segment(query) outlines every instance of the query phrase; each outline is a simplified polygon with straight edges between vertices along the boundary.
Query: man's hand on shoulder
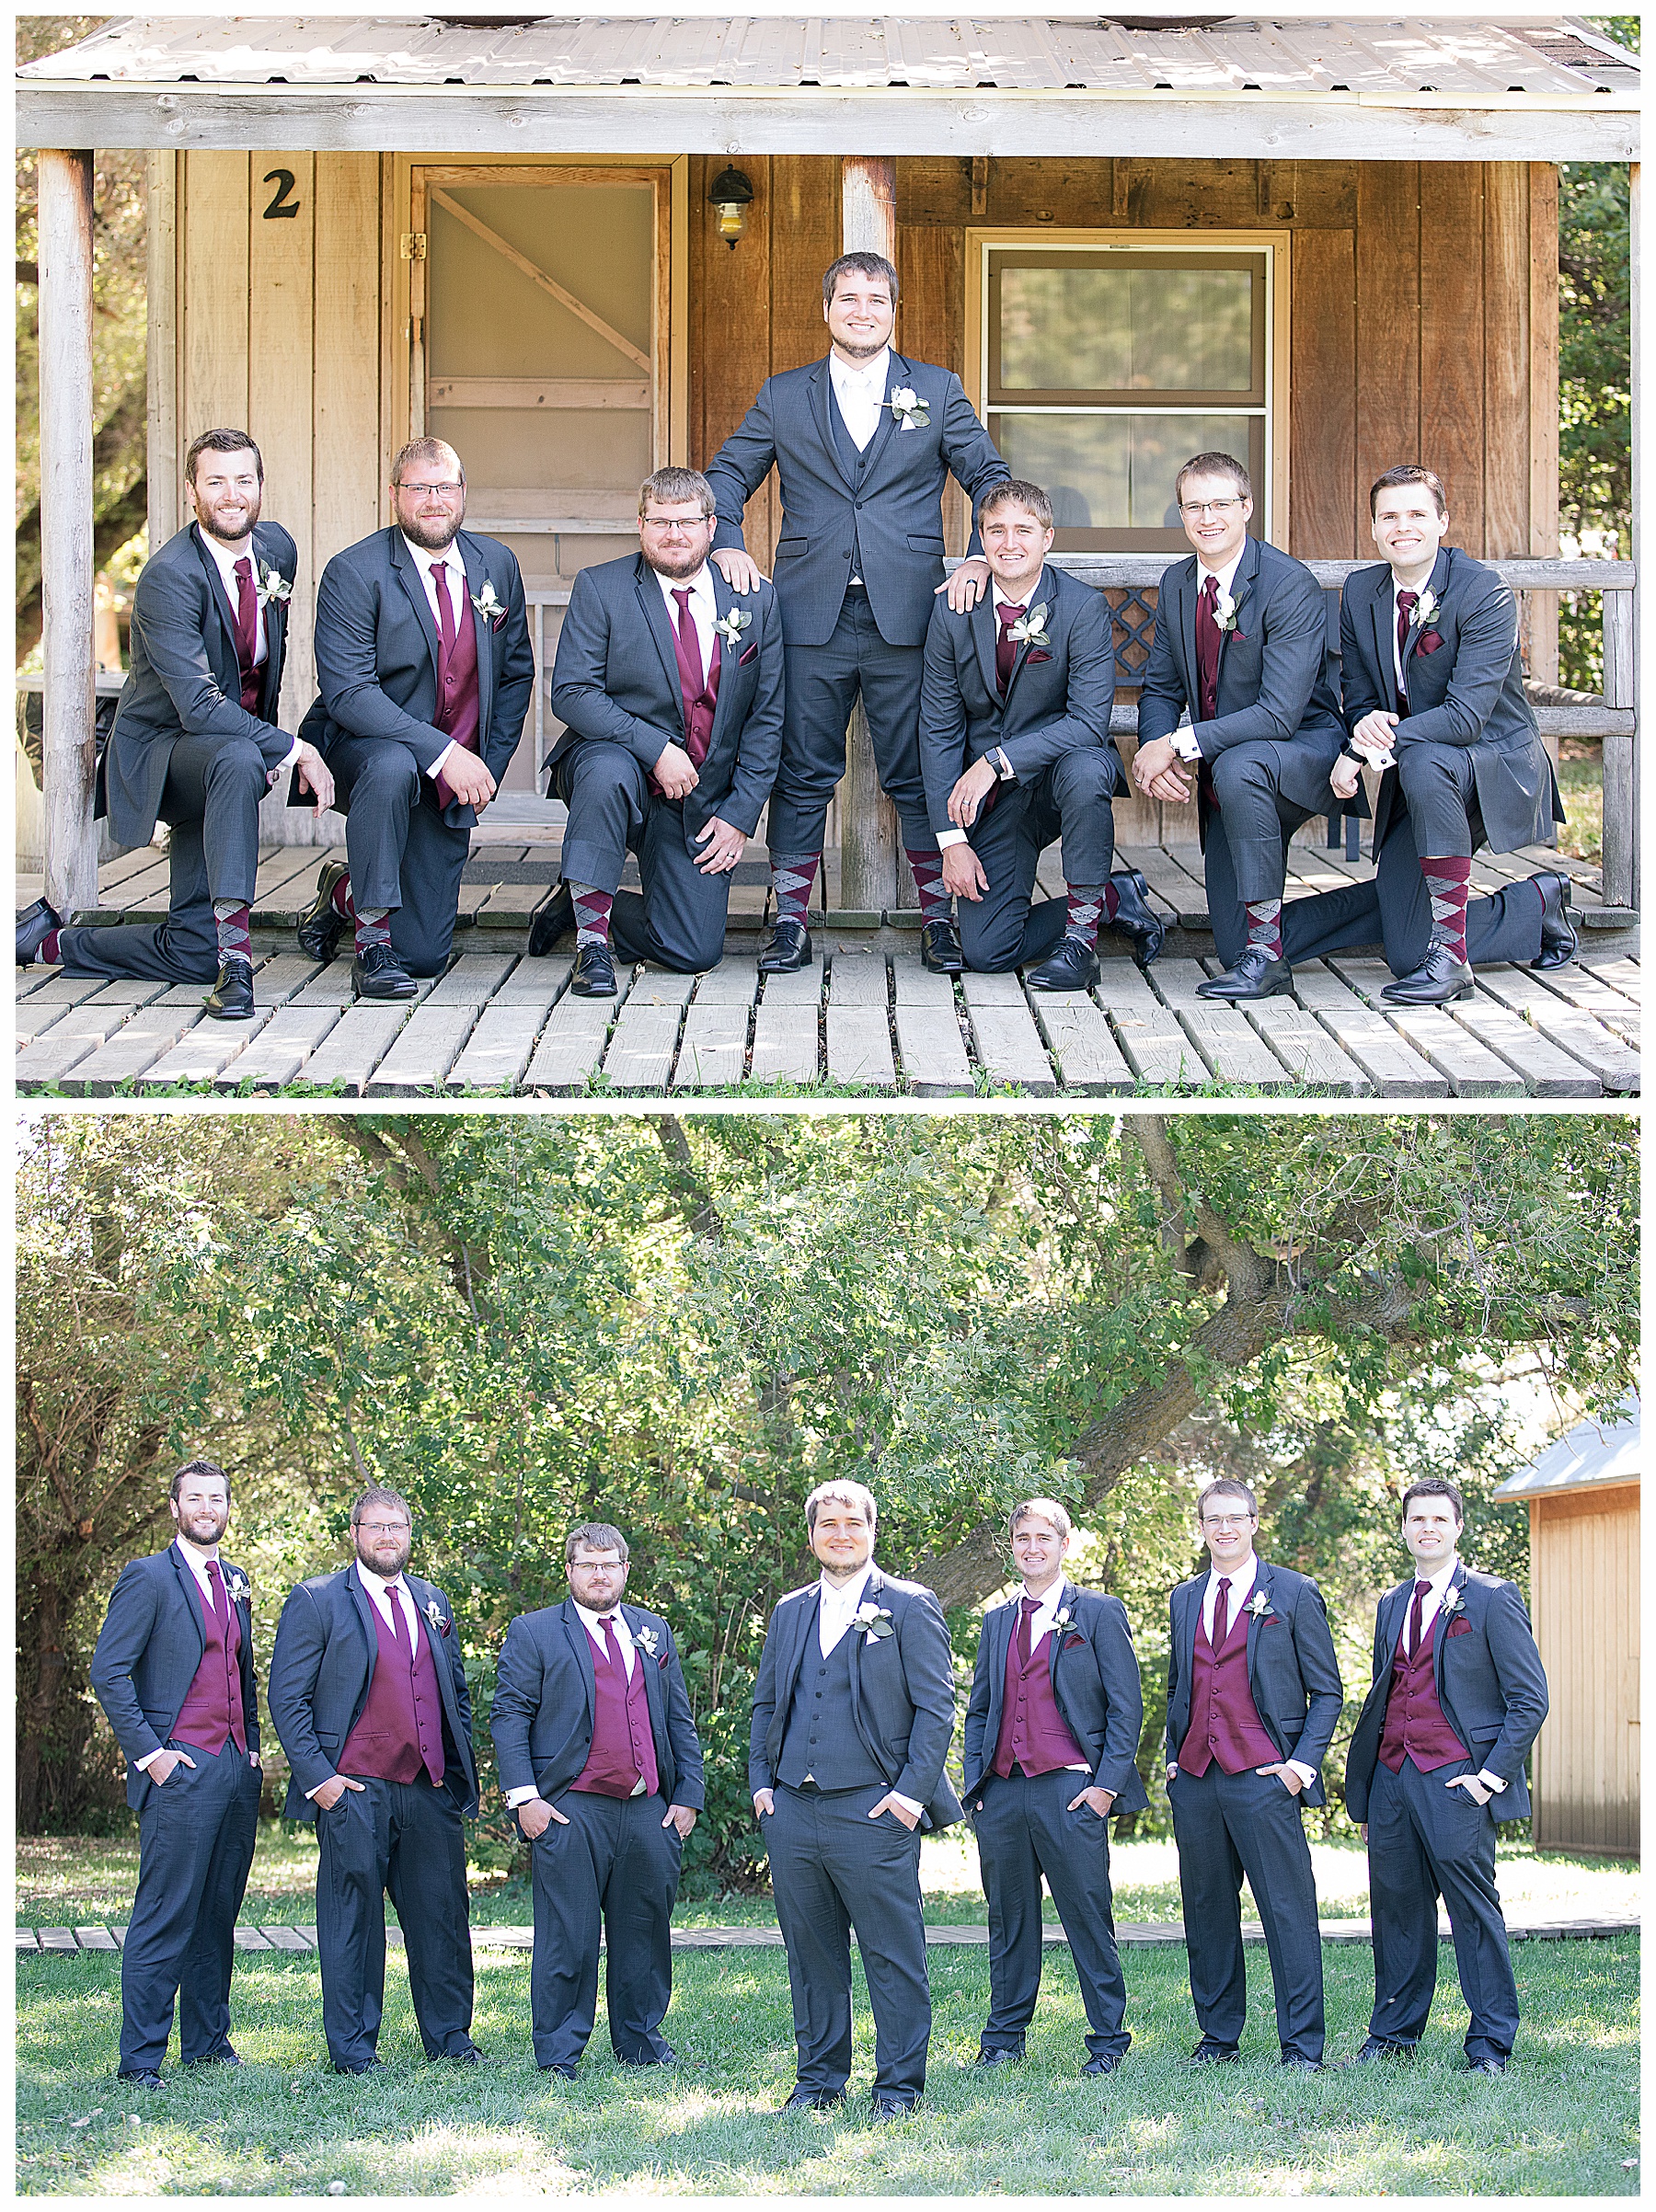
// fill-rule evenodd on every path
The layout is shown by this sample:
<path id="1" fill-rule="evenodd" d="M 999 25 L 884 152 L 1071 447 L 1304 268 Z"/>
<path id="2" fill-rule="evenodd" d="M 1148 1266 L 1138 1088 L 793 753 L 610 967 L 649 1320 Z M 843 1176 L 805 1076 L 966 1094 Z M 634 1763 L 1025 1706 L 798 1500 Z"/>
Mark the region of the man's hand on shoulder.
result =
<path id="1" fill-rule="evenodd" d="M 956 613 L 965 613 L 973 607 L 988 588 L 991 572 L 986 560 L 981 556 L 969 556 L 942 584 L 937 587 L 934 595 L 946 594 L 949 607 Z"/>
<path id="2" fill-rule="evenodd" d="M 742 547 L 725 547 L 712 551 L 708 557 L 718 568 L 731 590 L 739 595 L 747 595 L 756 591 L 762 579 L 761 572 L 750 555 Z"/>

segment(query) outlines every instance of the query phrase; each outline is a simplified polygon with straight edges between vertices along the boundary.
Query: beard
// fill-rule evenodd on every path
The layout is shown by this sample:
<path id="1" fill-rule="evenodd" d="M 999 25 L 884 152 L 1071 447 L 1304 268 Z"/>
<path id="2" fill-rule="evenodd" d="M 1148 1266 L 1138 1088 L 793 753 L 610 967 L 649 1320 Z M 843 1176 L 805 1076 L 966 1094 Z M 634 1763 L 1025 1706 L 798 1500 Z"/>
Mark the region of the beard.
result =
<path id="1" fill-rule="evenodd" d="M 442 518 L 420 518 L 399 521 L 399 526 L 407 537 L 421 549 L 435 553 L 445 552 L 459 532 L 464 520 L 465 505 L 463 500 L 455 510 L 447 511 Z"/>
<path id="2" fill-rule="evenodd" d="M 203 507 L 197 510 L 197 523 L 210 536 L 224 544 L 238 544 L 249 536 L 261 513 L 261 494 L 255 494 L 248 502 L 245 518 L 233 528 L 221 527 L 211 510 Z"/>
<path id="3" fill-rule="evenodd" d="M 655 573 L 680 582 L 698 573 L 705 564 L 707 557 L 705 552 L 675 554 L 645 550 L 644 556 L 647 565 Z"/>

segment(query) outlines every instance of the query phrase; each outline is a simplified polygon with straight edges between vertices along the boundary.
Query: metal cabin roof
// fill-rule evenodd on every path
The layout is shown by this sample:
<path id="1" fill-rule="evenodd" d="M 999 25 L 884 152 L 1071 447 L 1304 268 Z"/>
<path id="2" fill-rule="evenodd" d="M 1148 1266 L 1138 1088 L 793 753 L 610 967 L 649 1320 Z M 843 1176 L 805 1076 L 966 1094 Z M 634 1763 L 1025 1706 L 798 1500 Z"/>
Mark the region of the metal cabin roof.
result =
<path id="1" fill-rule="evenodd" d="M 1640 1475 L 1639 1400 L 1631 1394 L 1618 1410 L 1619 1417 L 1613 1421 L 1589 1421 L 1579 1426 L 1546 1450 L 1536 1461 L 1499 1485 L 1493 1496 L 1501 1502 L 1524 1502 L 1539 1496 L 1552 1496 L 1600 1485 L 1638 1482 Z"/>
<path id="2" fill-rule="evenodd" d="M 508 27 L 442 17 L 121 17 L 72 48 L 19 70 L 25 81 L 319 86 L 343 85 L 674 88 L 1090 92 L 1120 97 L 1260 95 L 1266 97 L 1482 108 L 1526 99 L 1545 108 L 1622 106 L 1638 99 L 1638 61 L 1571 17 L 1538 24 L 1384 18 L 1316 22 L 1219 17 L 1169 29 L 1092 17 L 545 17 Z"/>

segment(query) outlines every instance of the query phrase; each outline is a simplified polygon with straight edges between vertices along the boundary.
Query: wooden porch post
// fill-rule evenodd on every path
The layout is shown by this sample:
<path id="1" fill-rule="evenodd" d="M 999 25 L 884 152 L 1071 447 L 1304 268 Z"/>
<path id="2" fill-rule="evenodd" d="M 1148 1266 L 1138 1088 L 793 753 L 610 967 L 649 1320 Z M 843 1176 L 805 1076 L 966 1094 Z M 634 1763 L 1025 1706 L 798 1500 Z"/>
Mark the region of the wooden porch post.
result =
<path id="1" fill-rule="evenodd" d="M 1632 735 L 1607 734 L 1603 742 L 1603 897 L 1606 905 L 1638 910 L 1640 891 L 1639 730 Z M 1605 707 L 1639 710 L 1639 582 L 1631 591 L 1602 592 L 1604 655 L 1603 694 Z M 1642 557 L 1641 488 L 1639 294 L 1640 166 L 1635 162 L 1629 168 L 1631 495 L 1630 550 L 1637 572 Z"/>
<path id="2" fill-rule="evenodd" d="M 848 732 L 846 774 L 841 796 L 841 908 L 880 913 L 899 905 L 898 828 L 895 809 L 880 787 L 866 716 L 859 698 Z M 895 161 L 885 157 L 848 156 L 842 160 L 842 251 L 874 252 L 896 264 Z"/>
<path id="3" fill-rule="evenodd" d="M 92 152 L 41 149 L 38 157 L 40 297 L 40 400 L 44 695 L 42 799 L 45 898 L 63 918 L 97 906 L 97 835 L 92 815 L 95 755 L 95 678 L 92 526 Z"/>

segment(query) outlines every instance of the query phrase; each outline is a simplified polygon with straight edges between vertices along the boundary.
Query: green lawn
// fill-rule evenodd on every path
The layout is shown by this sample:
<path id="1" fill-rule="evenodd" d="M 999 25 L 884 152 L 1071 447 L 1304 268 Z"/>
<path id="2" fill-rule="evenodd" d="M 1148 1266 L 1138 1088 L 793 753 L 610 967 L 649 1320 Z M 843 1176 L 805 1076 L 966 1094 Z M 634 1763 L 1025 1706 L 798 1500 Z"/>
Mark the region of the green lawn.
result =
<path id="1" fill-rule="evenodd" d="M 1430 2035 L 1413 2065 L 1284 2077 L 1277 2065 L 1266 1961 L 1250 1953 L 1253 2003 L 1243 2066 L 1193 2074 L 1179 2063 L 1194 2039 L 1182 1951 L 1133 1950 L 1125 1958 L 1134 2047 L 1121 2074 L 1098 2083 L 1078 2078 L 1084 2018 L 1067 1954 L 1052 1955 L 1025 2068 L 986 2079 L 970 2070 L 988 1996 L 984 1954 L 934 1952 L 930 1967 L 936 2015 L 927 2099 L 915 2119 L 879 2130 L 865 2124 L 872 2041 L 860 1979 L 852 2103 L 845 2114 L 779 2120 L 774 2112 L 793 2079 L 786 1962 L 778 1952 L 680 1954 L 668 2030 L 681 2060 L 673 2073 L 637 2075 L 612 2063 L 602 2020 L 577 2083 L 542 2080 L 527 2050 L 528 1965 L 521 1956 L 480 1964 L 475 2034 L 491 2063 L 467 2070 L 421 2061 L 400 1964 L 390 1972 L 382 2049 L 390 2071 L 373 2082 L 339 2080 L 323 2063 L 315 1963 L 260 1953 L 238 1961 L 233 2001 L 241 2071 L 169 2076 L 165 2092 L 139 2098 L 112 2079 L 119 2020 L 119 1961 L 106 1954 L 20 1957 L 16 2020 L 20 2193 L 317 2195 L 340 2183 L 345 2194 L 926 2195 L 1632 2195 L 1638 2191 L 1638 1943 L 1627 1940 L 1522 1943 L 1513 1953 L 1524 2017 L 1514 2069 L 1502 2079 L 1457 2071 L 1466 2018 L 1447 1946 Z M 1365 1946 L 1327 1948 L 1331 2060 L 1350 2059 L 1363 2038 L 1373 1987 Z"/>

